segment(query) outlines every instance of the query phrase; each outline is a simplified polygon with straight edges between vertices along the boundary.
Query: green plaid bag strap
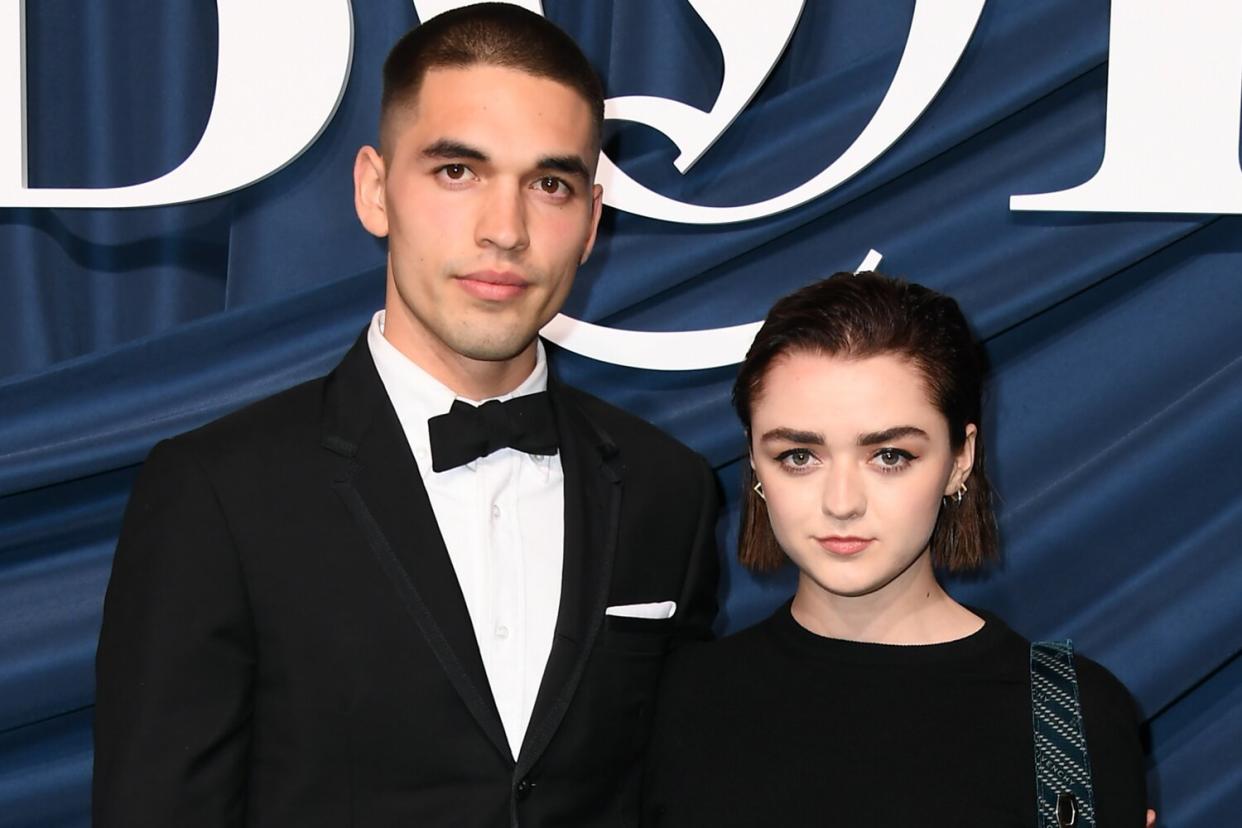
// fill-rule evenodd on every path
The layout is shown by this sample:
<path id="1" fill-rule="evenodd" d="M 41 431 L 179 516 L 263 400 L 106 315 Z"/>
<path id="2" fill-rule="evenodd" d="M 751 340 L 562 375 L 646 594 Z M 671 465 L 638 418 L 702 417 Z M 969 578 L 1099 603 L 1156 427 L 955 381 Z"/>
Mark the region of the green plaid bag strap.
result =
<path id="1" fill-rule="evenodd" d="M 1090 765 L 1079 697 L 1077 676 L 1074 668 L 1072 641 L 1032 642 L 1030 651 L 1031 690 L 1035 763 L 1037 828 L 1092 828 L 1096 825 Z"/>

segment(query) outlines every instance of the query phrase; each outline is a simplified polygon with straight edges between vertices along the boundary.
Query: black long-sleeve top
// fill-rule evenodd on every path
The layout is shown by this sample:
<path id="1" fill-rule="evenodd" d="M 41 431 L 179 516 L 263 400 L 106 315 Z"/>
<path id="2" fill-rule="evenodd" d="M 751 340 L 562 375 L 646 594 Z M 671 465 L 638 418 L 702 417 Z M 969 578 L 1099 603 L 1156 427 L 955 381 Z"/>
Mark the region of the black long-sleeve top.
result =
<path id="1" fill-rule="evenodd" d="M 867 826 L 877 828 L 923 826 L 1034 826 L 1036 818 L 1028 642 L 991 614 L 980 612 L 985 626 L 966 638 L 942 644 L 904 646 L 861 643 L 821 637 L 799 626 L 786 604 L 767 620 L 734 636 L 679 652 L 665 676 L 647 768 L 643 825 L 679 828 Z M 1103 667 L 1086 658 L 1075 657 L 1093 777 L 1097 828 L 1136 828 L 1144 823 L 1145 801 L 1144 763 L 1135 706 L 1125 687 Z"/>

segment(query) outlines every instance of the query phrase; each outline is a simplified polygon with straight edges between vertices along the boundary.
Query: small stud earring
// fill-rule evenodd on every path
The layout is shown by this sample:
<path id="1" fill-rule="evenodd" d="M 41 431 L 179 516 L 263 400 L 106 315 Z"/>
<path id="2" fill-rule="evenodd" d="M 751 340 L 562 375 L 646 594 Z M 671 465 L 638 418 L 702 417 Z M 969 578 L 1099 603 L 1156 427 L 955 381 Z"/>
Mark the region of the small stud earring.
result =
<path id="1" fill-rule="evenodd" d="M 763 490 L 762 481 L 756 481 L 752 488 L 755 493 L 762 499 L 766 502 L 766 497 Z"/>

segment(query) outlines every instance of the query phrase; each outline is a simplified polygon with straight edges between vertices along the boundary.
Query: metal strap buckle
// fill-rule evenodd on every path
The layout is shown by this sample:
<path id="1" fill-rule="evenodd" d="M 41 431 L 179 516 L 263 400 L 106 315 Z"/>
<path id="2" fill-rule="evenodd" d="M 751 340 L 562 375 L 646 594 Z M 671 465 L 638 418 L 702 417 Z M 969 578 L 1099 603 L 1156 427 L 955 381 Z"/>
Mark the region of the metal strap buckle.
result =
<path id="1" fill-rule="evenodd" d="M 1068 793 L 1059 793 L 1057 797 L 1055 811 L 1057 821 L 1059 828 L 1069 828 L 1076 823 L 1077 811 L 1076 802 L 1072 794 Z"/>

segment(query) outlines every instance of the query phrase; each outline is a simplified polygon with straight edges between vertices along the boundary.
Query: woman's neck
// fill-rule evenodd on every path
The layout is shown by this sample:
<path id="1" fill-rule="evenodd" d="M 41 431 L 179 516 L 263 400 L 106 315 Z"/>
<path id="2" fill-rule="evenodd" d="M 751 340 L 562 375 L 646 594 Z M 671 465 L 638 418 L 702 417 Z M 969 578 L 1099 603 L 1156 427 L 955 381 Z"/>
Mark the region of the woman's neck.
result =
<path id="1" fill-rule="evenodd" d="M 977 632 L 983 625 L 983 620 L 949 596 L 935 578 L 928 555 L 924 555 L 911 568 L 883 587 L 869 594 L 845 596 L 827 591 L 805 573 L 801 573 L 791 610 L 794 618 L 801 626 L 821 636 L 862 642 L 904 645 L 936 644 L 963 638 Z"/>

